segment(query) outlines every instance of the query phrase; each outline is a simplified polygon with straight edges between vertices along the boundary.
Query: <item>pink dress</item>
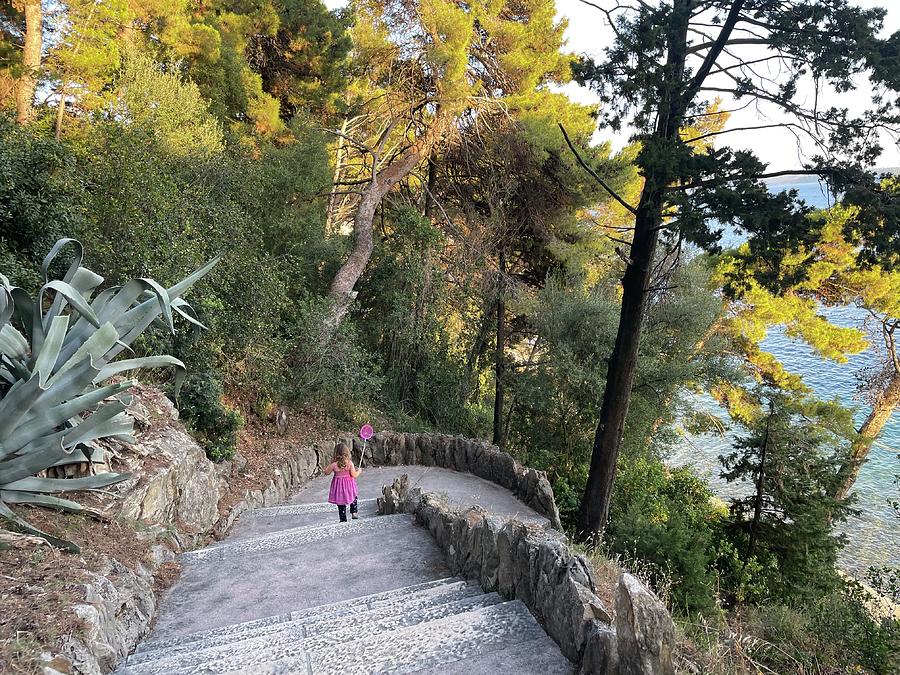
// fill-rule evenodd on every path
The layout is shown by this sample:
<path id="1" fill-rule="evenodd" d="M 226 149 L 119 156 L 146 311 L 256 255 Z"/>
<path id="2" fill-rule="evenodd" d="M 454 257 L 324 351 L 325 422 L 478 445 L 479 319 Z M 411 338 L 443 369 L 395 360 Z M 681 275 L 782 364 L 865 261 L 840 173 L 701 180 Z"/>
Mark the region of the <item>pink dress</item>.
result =
<path id="1" fill-rule="evenodd" d="M 339 469 L 335 463 L 332 464 L 333 476 L 329 493 L 328 502 L 337 505 L 347 505 L 352 504 L 358 495 L 358 489 L 355 478 L 351 477 L 349 467 L 345 469 Z"/>

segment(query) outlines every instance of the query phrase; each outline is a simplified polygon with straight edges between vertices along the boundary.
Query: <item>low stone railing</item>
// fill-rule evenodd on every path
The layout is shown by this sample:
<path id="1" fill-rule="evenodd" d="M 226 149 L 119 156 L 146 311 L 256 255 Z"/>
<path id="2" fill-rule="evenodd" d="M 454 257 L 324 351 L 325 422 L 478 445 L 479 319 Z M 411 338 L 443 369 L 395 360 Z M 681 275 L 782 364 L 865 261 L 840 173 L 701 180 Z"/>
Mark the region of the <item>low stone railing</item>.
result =
<path id="1" fill-rule="evenodd" d="M 561 529 L 560 519 L 552 488 L 544 472 L 524 467 L 509 454 L 500 450 L 486 441 L 469 439 L 463 437 L 435 434 L 394 432 L 387 431 L 377 433 L 365 445 L 365 456 L 361 459 L 365 465 L 385 466 L 390 465 L 416 465 L 435 466 L 473 474 L 509 490 L 522 502 L 547 518 L 553 528 Z M 364 444 L 359 438 L 346 437 L 342 439 L 353 447 L 354 458 L 358 463 Z"/>
<path id="2" fill-rule="evenodd" d="M 609 610 L 595 593 L 596 585 L 590 565 L 583 557 L 572 552 L 561 533 L 490 514 L 477 506 L 461 512 L 450 509 L 442 498 L 408 487 L 408 476 L 401 476 L 390 486 L 385 486 L 379 504 L 379 513 L 413 513 L 420 524 L 427 528 L 445 554 L 451 572 L 478 580 L 485 592 L 496 592 L 506 599 L 518 598 L 524 602 L 567 657 L 579 666 L 583 674 L 673 675 L 674 623 L 662 603 L 633 576 L 623 572 L 616 588 L 615 612 Z"/>

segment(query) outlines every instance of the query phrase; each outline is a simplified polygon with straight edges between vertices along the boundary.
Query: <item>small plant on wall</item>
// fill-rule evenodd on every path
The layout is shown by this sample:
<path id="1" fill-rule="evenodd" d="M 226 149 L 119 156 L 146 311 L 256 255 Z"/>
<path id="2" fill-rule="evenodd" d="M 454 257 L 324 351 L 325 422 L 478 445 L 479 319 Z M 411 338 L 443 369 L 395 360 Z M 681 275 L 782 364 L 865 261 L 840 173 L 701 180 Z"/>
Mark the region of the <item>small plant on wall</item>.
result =
<path id="1" fill-rule="evenodd" d="M 203 327 L 181 296 L 218 262 L 218 257 L 169 289 L 150 279 L 134 279 L 119 287 L 101 289 L 104 279 L 81 265 L 84 250 L 78 240 L 60 239 L 53 247 L 41 265 L 44 284 L 33 297 L 0 274 L 0 514 L 24 531 L 42 537 L 52 544 L 77 553 L 77 545 L 40 531 L 14 512 L 12 505 L 27 504 L 90 515 L 98 514 L 58 494 L 102 488 L 128 479 L 128 474 L 108 473 L 67 479 L 44 477 L 52 468 L 67 464 L 91 462 L 97 439 L 113 438 L 133 443 L 133 420 L 126 412 L 132 380 L 112 382 L 112 378 L 140 368 L 176 368 L 176 392 L 185 372 L 182 362 L 169 355 L 155 355 L 138 358 L 119 358 L 145 329 L 160 319 L 173 333 L 175 314 L 199 328 Z M 72 251 L 74 259 L 61 279 L 51 279 L 50 268 L 63 249 Z"/>

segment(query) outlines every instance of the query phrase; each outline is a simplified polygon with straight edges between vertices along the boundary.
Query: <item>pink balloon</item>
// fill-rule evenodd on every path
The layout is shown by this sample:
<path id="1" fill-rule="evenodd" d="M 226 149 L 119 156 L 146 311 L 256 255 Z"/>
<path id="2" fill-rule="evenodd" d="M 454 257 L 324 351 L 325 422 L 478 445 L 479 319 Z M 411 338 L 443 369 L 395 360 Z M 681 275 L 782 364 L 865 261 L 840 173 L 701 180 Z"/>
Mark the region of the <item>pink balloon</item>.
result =
<path id="1" fill-rule="evenodd" d="M 361 428 L 359 433 L 361 438 L 365 440 L 371 439 L 374 434 L 374 431 L 372 426 L 368 424 L 364 424 Z"/>

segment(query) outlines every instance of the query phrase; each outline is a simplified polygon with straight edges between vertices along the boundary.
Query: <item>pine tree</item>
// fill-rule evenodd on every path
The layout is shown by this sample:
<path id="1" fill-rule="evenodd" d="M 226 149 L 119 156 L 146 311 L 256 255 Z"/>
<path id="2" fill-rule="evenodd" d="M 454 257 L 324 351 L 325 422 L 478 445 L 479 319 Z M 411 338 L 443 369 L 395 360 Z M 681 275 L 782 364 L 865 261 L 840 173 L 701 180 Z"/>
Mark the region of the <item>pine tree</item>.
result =
<path id="1" fill-rule="evenodd" d="M 750 151 L 719 147 L 695 153 L 693 143 L 709 141 L 709 134 L 684 139 L 682 129 L 708 109 L 711 97 L 729 96 L 751 105 L 755 100 L 781 109 L 785 122 L 760 126 L 787 126 L 810 138 L 822 154 L 807 166 L 783 172 L 823 175 L 842 190 L 871 185 L 875 178 L 863 170 L 879 157 L 878 130 L 900 123 L 896 105 L 900 63 L 888 57 L 896 48 L 897 37 L 879 39 L 885 11 L 859 9 L 845 0 L 780 2 L 740 0 L 672 0 L 624 5 L 594 2 L 613 27 L 615 37 L 601 62 L 585 62 L 579 69 L 580 79 L 598 91 L 604 104 L 600 119 L 615 130 L 630 123 L 642 148 L 635 159 L 645 180 L 636 204 L 620 200 L 635 219 L 629 249 L 621 253 L 627 262 L 622 279 L 622 305 L 616 342 L 612 351 L 595 438 L 589 478 L 581 506 L 579 530 L 588 537 L 605 526 L 633 383 L 648 296 L 654 288 L 661 233 L 668 232 L 675 242 L 688 241 L 714 251 L 721 232 L 712 226 L 714 220 L 734 225 L 748 235 L 751 253 L 760 260 L 759 280 L 775 288 L 781 283 L 780 258 L 809 235 L 808 207 L 797 202 L 795 194 L 770 194 L 762 179 L 784 173 L 770 170 Z M 871 108 L 858 118 L 838 107 L 822 110 L 803 96 L 798 83 L 811 75 L 817 87 L 843 92 L 853 88 L 853 80 L 867 76 L 875 87 Z M 861 248 L 862 255 L 897 252 L 897 237 L 870 228 Z M 763 58 L 772 77 L 760 77 L 753 66 Z M 718 131 L 718 139 L 737 129 Z"/>
<path id="2" fill-rule="evenodd" d="M 832 525 L 846 518 L 850 511 L 847 501 L 833 497 L 834 487 L 854 433 L 849 413 L 839 405 L 793 397 L 771 387 L 760 387 L 754 393 L 764 411 L 746 425 L 748 433 L 737 441 L 733 452 L 720 458 L 723 468 L 722 476 L 729 482 L 741 482 L 752 486 L 748 495 L 731 501 L 732 531 L 742 545 L 744 562 L 762 561 L 761 569 L 770 570 L 767 585 L 769 593 L 782 597 L 814 597 L 835 582 L 837 555 L 844 543 L 843 537 L 834 534 Z"/>

